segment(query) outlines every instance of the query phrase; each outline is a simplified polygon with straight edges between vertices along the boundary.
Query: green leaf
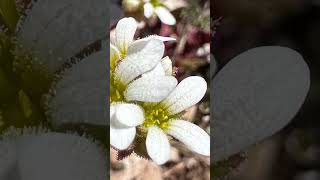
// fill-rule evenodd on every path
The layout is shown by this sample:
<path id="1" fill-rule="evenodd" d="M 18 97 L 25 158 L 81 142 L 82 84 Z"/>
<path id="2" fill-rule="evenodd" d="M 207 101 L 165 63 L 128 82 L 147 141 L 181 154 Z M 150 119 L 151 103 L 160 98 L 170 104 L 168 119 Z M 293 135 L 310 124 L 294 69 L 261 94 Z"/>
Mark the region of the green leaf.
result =
<path id="1" fill-rule="evenodd" d="M 15 31 L 16 25 L 18 21 L 19 17 L 18 10 L 17 12 L 15 1 L 13 0 L 1 0 L 0 3 L 0 13 L 1 17 L 7 26 L 10 31 L 13 32 Z"/>
<path id="2" fill-rule="evenodd" d="M 107 61 L 106 61 L 108 54 L 105 48 L 104 49 L 87 57 L 80 62 L 74 65 L 69 69 L 65 70 L 60 76 L 61 77 L 55 84 L 48 95 L 46 104 L 48 118 L 56 125 L 85 123 L 87 124 L 107 126 L 108 120 L 107 100 L 108 96 L 107 96 L 109 89 L 106 82 L 108 81 Z"/>
<path id="3" fill-rule="evenodd" d="M 109 25 L 107 20 L 108 14 L 107 8 L 108 4 L 106 0 L 98 1 L 61 0 L 42 0 L 34 3 L 31 10 L 25 14 L 26 16 L 17 34 L 17 44 L 24 50 L 32 54 L 34 64 L 41 64 L 47 68 L 51 74 L 52 74 L 61 69 L 64 63 L 68 63 L 71 57 L 72 57 L 80 52 L 89 45 L 107 37 L 106 29 Z"/>

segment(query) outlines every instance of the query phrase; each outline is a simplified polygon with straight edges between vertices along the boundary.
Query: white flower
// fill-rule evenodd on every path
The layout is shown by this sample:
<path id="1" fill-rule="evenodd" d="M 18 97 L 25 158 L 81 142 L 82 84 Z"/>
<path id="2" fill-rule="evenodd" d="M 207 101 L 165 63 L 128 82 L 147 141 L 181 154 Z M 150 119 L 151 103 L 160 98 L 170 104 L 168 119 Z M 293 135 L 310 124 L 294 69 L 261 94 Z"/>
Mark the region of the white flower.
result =
<path id="1" fill-rule="evenodd" d="M 169 37 L 165 37 L 154 35 L 149 36 L 138 40 L 134 40 L 134 35 L 136 31 L 138 25 L 135 19 L 131 17 L 127 17 L 129 18 L 122 18 L 117 24 L 115 31 L 115 35 L 111 36 L 111 40 L 112 44 L 110 45 L 115 54 L 113 55 L 117 55 L 119 58 L 123 58 L 128 54 L 130 54 L 135 52 L 141 49 L 149 40 L 154 39 L 160 40 L 163 41 L 171 41 L 176 39 Z"/>
<path id="2" fill-rule="evenodd" d="M 161 108 L 157 110 L 153 110 L 153 112 L 158 111 L 158 112 L 163 111 L 165 119 L 156 119 L 160 116 L 154 116 L 147 120 L 144 124 L 148 129 L 146 141 L 146 145 L 147 151 L 150 157 L 158 164 L 162 164 L 166 162 L 170 157 L 170 148 L 168 139 L 166 134 L 170 135 L 184 143 L 189 149 L 197 153 L 208 156 L 210 155 L 210 138 L 208 134 L 202 129 L 194 124 L 184 120 L 181 120 L 177 114 L 197 103 L 201 100 L 205 93 L 207 88 L 207 84 L 203 78 L 197 76 L 193 76 L 187 78 L 180 82 L 173 92 L 164 100 L 159 104 Z"/>
<path id="3" fill-rule="evenodd" d="M 168 57 L 162 58 L 164 51 L 164 47 L 163 40 L 169 40 L 163 37 L 153 36 L 135 41 L 133 39 L 136 28 L 136 21 L 132 18 L 123 18 L 117 25 L 114 39 L 114 43 L 110 45 L 110 95 L 110 144 L 114 147 L 120 150 L 127 149 L 134 140 L 138 129 L 139 137 L 145 137 L 147 150 L 150 157 L 158 164 L 163 164 L 169 159 L 170 151 L 169 141 L 166 134 L 171 135 L 186 144 L 189 149 L 203 155 L 210 155 L 210 138 L 208 134 L 199 127 L 189 122 L 180 119 L 181 112 L 199 102 L 205 94 L 207 88 L 207 84 L 203 78 L 195 76 L 187 78 L 178 85 L 176 78 L 172 76 L 172 62 Z"/>
<path id="4" fill-rule="evenodd" d="M 163 23 L 169 25 L 174 25 L 176 24 L 176 20 L 175 18 L 170 12 L 162 3 L 157 0 L 145 0 L 144 9 L 144 14 L 146 18 L 150 18 L 153 14 L 156 14 Z"/>
<path id="5" fill-rule="evenodd" d="M 162 59 L 164 48 L 163 40 L 171 40 L 171 38 L 153 36 L 135 41 L 133 41 L 134 33 L 137 27 L 136 22 L 133 18 L 123 18 L 117 25 L 116 30 L 115 45 L 111 44 L 110 47 L 110 99 L 111 104 L 110 109 L 110 144 L 116 148 L 122 150 L 127 148 L 132 142 L 136 133 L 135 127 L 143 123 L 144 117 L 144 112 L 141 107 L 130 102 L 142 101 L 145 102 L 159 102 L 165 98 L 174 88 L 177 84 L 177 80 L 173 77 L 169 76 L 153 76 L 143 75 L 144 73 L 148 74 L 152 74 L 154 70 L 160 62 L 165 62 L 167 58 Z M 146 96 L 150 97 L 147 99 L 144 97 Z"/>
<path id="6" fill-rule="evenodd" d="M 146 145 L 147 151 L 152 160 L 153 160 L 158 164 L 163 164 L 169 159 L 170 153 L 170 148 L 169 141 L 166 134 L 169 134 L 182 142 L 191 150 L 200 154 L 208 156 L 210 155 L 210 137 L 204 130 L 194 124 L 184 120 L 180 119 L 181 112 L 199 102 L 205 94 L 207 88 L 207 84 L 203 78 L 197 76 L 193 76 L 187 78 L 180 82 L 168 96 L 160 102 L 156 103 L 146 103 L 142 105 L 144 116 L 139 116 L 139 123 L 134 124 L 139 126 L 139 132 L 146 135 Z M 164 58 L 162 62 L 157 65 L 151 72 L 144 74 L 142 78 L 147 77 L 151 79 L 157 77 L 171 77 L 165 75 L 171 75 L 170 70 L 165 73 L 165 67 L 168 67 L 171 62 L 169 58 Z M 125 129 L 123 128 L 121 133 L 127 136 L 118 136 L 117 142 L 129 141 L 132 142 L 135 134 L 135 129 Z M 146 102 L 153 102 L 153 97 L 147 94 L 141 94 L 141 99 Z M 124 118 L 121 122 L 123 126 L 127 126 L 132 123 L 130 118 Z M 148 82 L 139 88 L 139 90 L 148 89 L 146 86 Z M 115 116 L 116 112 L 112 109 L 111 115 Z M 133 113 L 129 116 L 133 116 Z"/>
<path id="7" fill-rule="evenodd" d="M 127 103 L 126 102 L 134 101 L 153 102 L 159 102 L 165 98 L 174 89 L 177 84 L 177 80 L 171 76 L 160 76 L 156 77 L 148 75 L 155 72 L 151 71 L 139 78 L 131 82 L 132 76 L 129 76 L 134 74 L 135 69 L 132 65 L 127 65 L 133 69 L 129 69 L 131 68 L 121 71 L 116 69 L 115 76 L 121 81 L 115 80 L 111 81 L 111 89 L 110 96 L 111 100 L 110 113 L 110 144 L 116 148 L 122 150 L 127 148 L 132 142 L 135 136 L 136 132 L 135 127 L 142 124 L 144 119 L 144 110 L 139 106 L 135 104 Z M 120 69 L 121 68 L 126 61 L 125 60 L 119 64 Z M 149 58 L 144 60 L 146 61 L 152 62 Z M 128 82 L 128 84 L 120 83 L 122 82 Z M 136 58 L 134 62 L 139 62 Z M 141 67 L 148 67 L 143 65 Z M 128 61 L 131 62 L 129 57 Z"/>

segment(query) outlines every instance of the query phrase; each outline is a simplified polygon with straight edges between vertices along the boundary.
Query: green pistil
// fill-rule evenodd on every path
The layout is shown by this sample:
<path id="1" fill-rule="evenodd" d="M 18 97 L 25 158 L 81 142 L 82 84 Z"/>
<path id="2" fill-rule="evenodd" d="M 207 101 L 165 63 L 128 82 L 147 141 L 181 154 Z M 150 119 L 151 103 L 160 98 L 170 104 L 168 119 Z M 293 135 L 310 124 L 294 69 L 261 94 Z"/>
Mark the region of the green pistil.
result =
<path id="1" fill-rule="evenodd" d="M 170 115 L 170 113 L 165 107 L 163 104 L 156 104 L 146 103 L 141 106 L 144 108 L 145 120 L 142 126 L 143 129 L 147 129 L 152 126 L 156 126 L 163 130 L 167 130 L 171 121 L 174 119 L 176 119 L 180 116 L 178 115 Z"/>
<path id="2" fill-rule="evenodd" d="M 109 99 L 110 103 L 117 102 L 121 102 L 125 100 L 124 93 L 126 89 L 126 85 L 121 82 L 121 81 L 116 78 L 115 78 L 113 74 L 111 74 L 110 77 L 110 97 Z"/>

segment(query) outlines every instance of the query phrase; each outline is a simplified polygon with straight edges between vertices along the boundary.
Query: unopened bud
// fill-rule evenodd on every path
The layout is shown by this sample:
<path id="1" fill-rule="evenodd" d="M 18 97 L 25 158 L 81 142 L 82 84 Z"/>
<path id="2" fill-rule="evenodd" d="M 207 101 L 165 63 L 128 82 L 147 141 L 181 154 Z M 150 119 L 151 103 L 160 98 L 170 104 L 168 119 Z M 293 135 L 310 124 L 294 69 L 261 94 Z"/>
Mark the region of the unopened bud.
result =
<path id="1" fill-rule="evenodd" d="M 142 5 L 142 1 L 140 0 L 123 0 L 122 4 L 125 12 L 134 13 L 132 12 L 137 12 L 140 8 Z"/>

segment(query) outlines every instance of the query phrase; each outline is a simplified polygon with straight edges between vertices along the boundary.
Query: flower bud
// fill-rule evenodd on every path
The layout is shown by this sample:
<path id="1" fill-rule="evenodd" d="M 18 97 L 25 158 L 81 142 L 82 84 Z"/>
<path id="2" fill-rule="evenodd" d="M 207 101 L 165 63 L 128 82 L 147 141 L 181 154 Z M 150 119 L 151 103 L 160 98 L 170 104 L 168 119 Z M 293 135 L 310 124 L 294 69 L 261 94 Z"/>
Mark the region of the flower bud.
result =
<path id="1" fill-rule="evenodd" d="M 142 4 L 141 2 L 143 1 L 140 0 L 123 0 L 122 4 L 125 12 L 134 13 L 132 12 L 137 12 L 140 8 Z"/>

